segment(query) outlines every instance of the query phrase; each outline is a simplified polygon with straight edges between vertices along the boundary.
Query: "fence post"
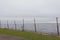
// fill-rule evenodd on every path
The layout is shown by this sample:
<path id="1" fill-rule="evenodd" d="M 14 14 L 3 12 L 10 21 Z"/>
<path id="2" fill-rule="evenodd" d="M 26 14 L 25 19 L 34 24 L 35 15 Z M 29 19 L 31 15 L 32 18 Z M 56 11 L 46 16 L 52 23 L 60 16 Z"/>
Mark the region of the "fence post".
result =
<path id="1" fill-rule="evenodd" d="M 36 27 L 36 22 L 34 17 L 34 24 L 35 32 L 37 32 Z"/>
<path id="2" fill-rule="evenodd" d="M 59 30 L 58 21 L 58 17 L 56 17 L 57 27 L 57 34 L 59 37 Z"/>
<path id="3" fill-rule="evenodd" d="M 15 22 L 14 20 L 15 30 L 17 30 L 16 24 L 16 20 Z"/>
<path id="4" fill-rule="evenodd" d="M 0 29 L 1 27 L 1 19 L 0 21 Z"/>
<path id="5" fill-rule="evenodd" d="M 22 31 L 24 31 L 24 18 L 23 21 Z"/>
<path id="6" fill-rule="evenodd" d="M 9 30 L 9 24 L 7 19 L 7 26 Z"/>

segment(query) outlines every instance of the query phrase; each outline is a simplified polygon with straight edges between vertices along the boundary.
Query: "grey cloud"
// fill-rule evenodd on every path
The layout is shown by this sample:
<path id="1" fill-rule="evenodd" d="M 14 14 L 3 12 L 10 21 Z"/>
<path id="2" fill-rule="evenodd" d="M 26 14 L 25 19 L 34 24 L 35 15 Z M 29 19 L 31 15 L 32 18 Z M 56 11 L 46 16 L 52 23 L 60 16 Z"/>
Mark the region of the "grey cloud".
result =
<path id="1" fill-rule="evenodd" d="M 60 0 L 0 0 L 0 17 L 7 17 L 5 16 L 10 17 L 16 17 L 14 16 L 20 17 L 24 17 L 22 16 L 26 17 L 30 17 L 33 16 L 33 17 L 37 16 L 44 17 L 56 17 L 56 16 L 60 17 Z"/>

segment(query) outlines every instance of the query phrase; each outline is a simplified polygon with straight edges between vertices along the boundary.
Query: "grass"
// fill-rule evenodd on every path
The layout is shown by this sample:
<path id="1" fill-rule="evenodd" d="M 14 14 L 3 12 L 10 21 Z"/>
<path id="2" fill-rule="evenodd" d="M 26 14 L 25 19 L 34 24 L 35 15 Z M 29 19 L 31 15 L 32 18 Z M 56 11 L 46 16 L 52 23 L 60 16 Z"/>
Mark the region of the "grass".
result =
<path id="1" fill-rule="evenodd" d="M 60 40 L 60 38 L 55 36 L 48 35 L 44 35 L 33 32 L 29 32 L 17 30 L 13 30 L 5 29 L 0 29 L 0 34 L 4 34 L 16 36 L 22 37 L 26 40 L 26 39 L 31 40 Z"/>

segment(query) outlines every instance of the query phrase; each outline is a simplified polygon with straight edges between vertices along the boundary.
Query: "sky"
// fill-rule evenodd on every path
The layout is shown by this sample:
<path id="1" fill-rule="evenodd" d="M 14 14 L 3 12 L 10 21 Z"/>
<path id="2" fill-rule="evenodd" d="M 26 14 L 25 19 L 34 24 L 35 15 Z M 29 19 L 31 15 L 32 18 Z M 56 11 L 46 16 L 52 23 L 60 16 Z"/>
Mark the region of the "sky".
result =
<path id="1" fill-rule="evenodd" d="M 56 17 L 60 17 L 60 0 L 0 0 L 0 17 L 44 17 L 42 18 L 47 17 L 49 18 L 50 16 L 51 18 Z"/>

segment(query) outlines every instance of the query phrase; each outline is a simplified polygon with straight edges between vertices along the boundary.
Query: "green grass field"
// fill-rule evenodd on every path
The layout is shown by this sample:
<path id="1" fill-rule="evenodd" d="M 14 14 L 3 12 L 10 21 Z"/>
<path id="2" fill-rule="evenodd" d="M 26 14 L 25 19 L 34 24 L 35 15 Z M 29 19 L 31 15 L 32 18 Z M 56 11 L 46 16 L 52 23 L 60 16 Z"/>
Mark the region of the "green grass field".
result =
<path id="1" fill-rule="evenodd" d="M 18 36 L 24 38 L 26 40 L 26 39 L 31 40 L 60 40 L 60 38 L 55 36 L 48 35 L 44 35 L 33 32 L 29 32 L 17 30 L 12 30 L 4 29 L 0 29 L 0 34 L 5 34 L 9 35 Z"/>

